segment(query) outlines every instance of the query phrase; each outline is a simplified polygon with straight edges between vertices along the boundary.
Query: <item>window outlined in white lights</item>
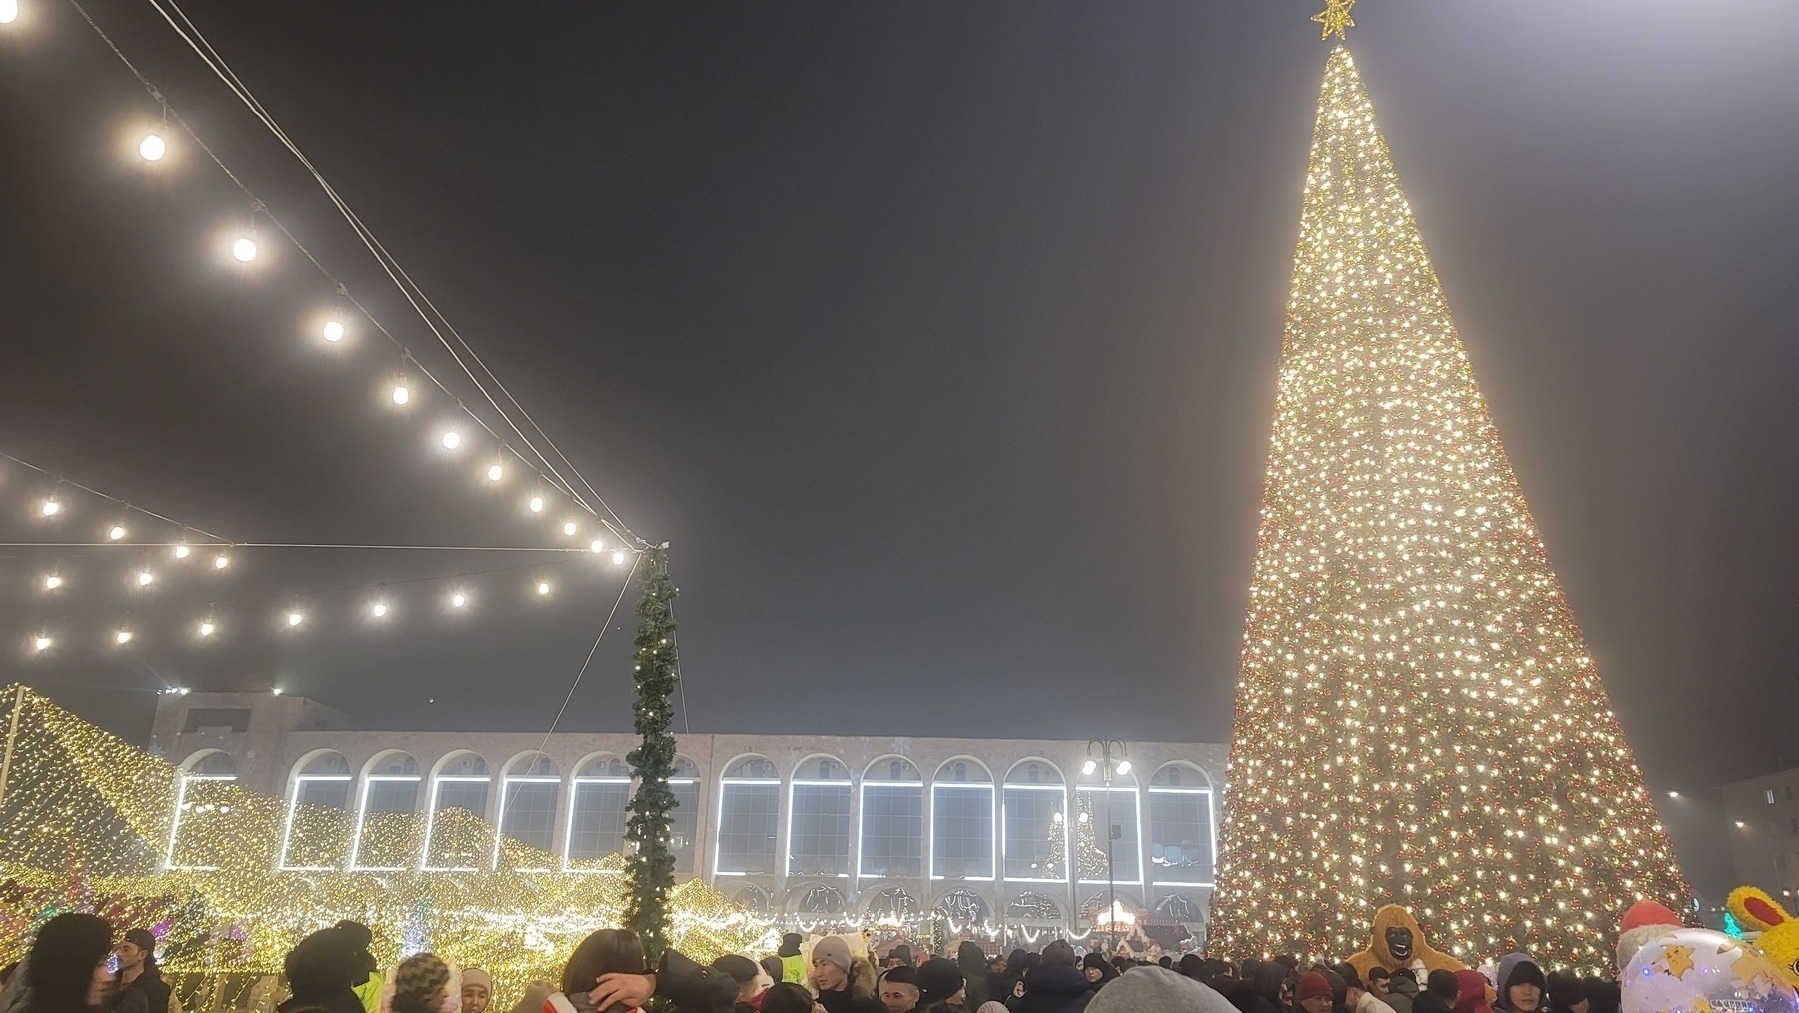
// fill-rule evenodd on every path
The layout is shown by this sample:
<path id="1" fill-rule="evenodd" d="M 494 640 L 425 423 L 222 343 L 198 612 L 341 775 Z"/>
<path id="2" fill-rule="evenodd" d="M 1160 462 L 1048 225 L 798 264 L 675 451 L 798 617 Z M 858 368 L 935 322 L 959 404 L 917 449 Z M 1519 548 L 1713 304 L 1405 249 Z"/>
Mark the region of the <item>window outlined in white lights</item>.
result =
<path id="1" fill-rule="evenodd" d="M 170 832 L 163 865 L 165 870 L 200 871 L 216 871 L 217 865 L 179 864 L 174 859 L 184 815 L 193 804 L 188 801 L 189 784 L 197 782 L 235 782 L 234 764 L 228 754 L 214 750 L 191 758 L 179 771 Z M 209 807 L 213 803 L 200 803 Z"/>

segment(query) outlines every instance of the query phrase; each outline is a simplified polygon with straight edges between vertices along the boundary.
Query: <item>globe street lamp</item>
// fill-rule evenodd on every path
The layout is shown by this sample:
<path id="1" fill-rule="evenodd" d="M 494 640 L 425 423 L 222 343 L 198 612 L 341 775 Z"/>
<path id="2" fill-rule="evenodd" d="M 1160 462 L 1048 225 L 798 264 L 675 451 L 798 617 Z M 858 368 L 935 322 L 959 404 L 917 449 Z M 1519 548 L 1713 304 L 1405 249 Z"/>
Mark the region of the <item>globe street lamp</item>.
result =
<path id="1" fill-rule="evenodd" d="M 1108 955 L 1116 951 L 1118 914 L 1115 890 L 1113 858 L 1113 843 L 1120 836 L 1118 827 L 1112 823 L 1110 816 L 1111 785 L 1114 774 L 1128 774 L 1131 767 L 1124 744 L 1120 739 L 1095 739 L 1088 741 L 1087 757 L 1082 769 L 1083 774 L 1090 776 L 1097 771 L 1101 776 L 1104 787 L 1103 813 L 1107 831 L 1106 852 L 1107 869 L 1108 931 L 1111 937 Z"/>

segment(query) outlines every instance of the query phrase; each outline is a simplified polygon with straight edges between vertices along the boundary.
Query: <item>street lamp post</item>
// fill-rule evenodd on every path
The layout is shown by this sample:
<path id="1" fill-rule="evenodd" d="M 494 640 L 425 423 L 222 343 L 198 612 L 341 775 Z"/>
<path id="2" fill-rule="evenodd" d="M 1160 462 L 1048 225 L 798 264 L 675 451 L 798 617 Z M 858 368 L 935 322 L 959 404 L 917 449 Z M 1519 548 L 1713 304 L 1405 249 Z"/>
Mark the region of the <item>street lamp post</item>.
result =
<path id="1" fill-rule="evenodd" d="M 1111 937 L 1108 956 L 1116 951 L 1118 911 L 1116 901 L 1113 861 L 1113 844 L 1119 833 L 1110 818 L 1111 785 L 1114 774 L 1127 774 L 1131 765 L 1127 757 L 1125 744 L 1119 739 L 1095 739 L 1089 740 L 1083 773 L 1090 776 L 1099 770 L 1104 788 L 1104 803 L 1103 810 L 1106 827 L 1107 899 L 1108 932 Z"/>

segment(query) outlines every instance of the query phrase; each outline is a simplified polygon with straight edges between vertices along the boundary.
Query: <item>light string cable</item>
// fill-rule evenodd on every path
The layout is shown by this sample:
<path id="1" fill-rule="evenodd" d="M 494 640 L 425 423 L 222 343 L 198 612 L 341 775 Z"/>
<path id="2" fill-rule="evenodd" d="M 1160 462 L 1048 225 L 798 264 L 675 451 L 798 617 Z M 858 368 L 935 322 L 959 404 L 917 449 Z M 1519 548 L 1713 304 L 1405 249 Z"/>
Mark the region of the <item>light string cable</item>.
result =
<path id="1" fill-rule="evenodd" d="M 550 553 L 588 553 L 588 549 L 563 546 L 510 546 L 270 542 L 242 541 L 229 538 L 132 503 L 93 487 L 68 478 L 11 454 L 0 450 L 0 458 L 31 470 L 53 480 L 60 486 L 67 486 L 118 505 L 123 509 L 144 515 L 213 540 L 221 548 L 426 551 Z M 79 542 L 0 542 L 0 548 L 93 549 L 113 549 L 174 548 L 182 542 L 112 540 Z"/>
<path id="2" fill-rule="evenodd" d="M 144 75 L 78 0 L 69 0 L 70 5 L 159 104 L 167 121 L 173 122 L 252 203 L 252 207 L 266 218 L 313 266 L 335 289 L 339 297 L 355 308 L 402 356 L 402 360 L 414 366 L 424 378 L 450 398 L 473 423 L 493 438 L 503 452 L 510 452 L 541 478 L 595 518 L 616 537 L 634 549 L 640 549 L 644 543 L 607 507 L 611 519 L 599 515 L 502 410 L 501 416 L 538 462 L 511 447 L 498 431 L 459 398 L 441 378 L 411 354 L 410 350 L 319 260 L 269 208 L 266 203 L 219 156 L 169 103 L 165 95 Z M 312 170 L 314 176 L 343 214 L 353 219 L 353 214 L 317 172 Z M 402 291 L 423 318 L 423 312 L 403 286 Z M 428 317 L 423 319 L 440 341 L 444 340 Z M 384 260 L 383 265 L 396 285 L 401 284 Z M 358 234 L 367 247 L 373 236 L 363 237 L 360 230 Z M 254 98 L 240 95 L 241 99 L 253 104 Z M 359 218 L 351 221 L 353 229 L 360 226 Z M 583 479 L 581 483 L 591 491 L 591 486 Z M 450 349 L 460 366 L 464 364 Z M 286 138 L 271 124 L 279 137 Z"/>
<path id="3" fill-rule="evenodd" d="M 641 547 L 644 543 L 629 532 L 625 524 L 554 443 L 404 269 L 309 160 L 174 0 L 147 0 L 153 8 L 301 164 L 313 178 L 459 366 L 517 436 L 542 460 L 545 467 L 560 479 L 560 470 L 535 446 L 488 390 L 486 385 L 464 359 L 465 354 L 510 403 L 619 528 L 613 532 L 623 539 L 627 535 Z M 598 518 L 598 513 L 569 488 L 567 492 Z M 445 330 L 455 338 L 455 346 L 444 335 Z"/>

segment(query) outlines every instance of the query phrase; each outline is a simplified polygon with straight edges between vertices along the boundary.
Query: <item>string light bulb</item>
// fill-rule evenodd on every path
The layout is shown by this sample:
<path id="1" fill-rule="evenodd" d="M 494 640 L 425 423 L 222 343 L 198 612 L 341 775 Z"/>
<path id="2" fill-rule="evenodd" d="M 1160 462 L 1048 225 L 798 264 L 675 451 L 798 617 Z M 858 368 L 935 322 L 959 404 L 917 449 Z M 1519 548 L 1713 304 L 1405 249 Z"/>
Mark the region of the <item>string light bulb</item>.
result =
<path id="1" fill-rule="evenodd" d="M 504 469 L 502 465 L 496 462 L 490 465 L 487 471 L 487 478 L 493 482 L 499 482 L 504 476 Z"/>
<path id="2" fill-rule="evenodd" d="M 325 341 L 335 343 L 341 341 L 345 335 L 345 328 L 342 322 L 334 318 L 326 321 L 322 328 L 322 335 Z"/>
<path id="3" fill-rule="evenodd" d="M 255 260 L 258 255 L 258 245 L 254 239 L 248 236 L 243 236 L 234 241 L 231 248 L 231 253 L 234 259 L 241 263 L 248 263 Z"/>
<path id="4" fill-rule="evenodd" d="M 46 589 L 53 590 L 60 588 L 63 583 L 63 578 L 54 572 L 45 577 L 44 582 Z"/>
<path id="5" fill-rule="evenodd" d="M 535 513 L 539 513 L 543 511 L 545 504 L 544 498 L 540 495 L 533 495 L 528 502 L 528 506 L 531 512 Z"/>
<path id="6" fill-rule="evenodd" d="M 167 146 L 163 137 L 156 133 L 150 133 L 145 136 L 139 144 L 138 152 L 145 161 L 154 162 L 162 160 L 167 152 Z"/>
<path id="7" fill-rule="evenodd" d="M 209 637 L 216 631 L 216 625 L 210 618 L 200 622 L 198 632 L 201 637 Z"/>
<path id="8" fill-rule="evenodd" d="M 463 608 L 467 603 L 467 597 L 465 593 L 459 591 L 452 594 L 450 601 L 452 606 L 456 608 Z"/>
<path id="9" fill-rule="evenodd" d="M 47 517 L 57 515 L 61 509 L 61 505 L 56 497 L 52 496 L 45 499 L 42 503 L 40 508 L 42 515 Z"/>
<path id="10" fill-rule="evenodd" d="M 409 403 L 410 399 L 410 392 L 405 380 L 399 380 L 393 387 L 391 393 L 391 397 L 394 404 L 403 406 Z"/>
<path id="11" fill-rule="evenodd" d="M 627 560 L 627 554 L 622 550 L 613 552 L 612 561 L 614 565 L 621 565 Z"/>
<path id="12" fill-rule="evenodd" d="M 215 569 L 222 570 L 226 568 L 229 564 L 229 557 L 223 553 L 219 553 L 214 560 L 214 565 Z"/>
<path id="13" fill-rule="evenodd" d="M 288 613 L 286 617 L 287 624 L 291 627 L 297 627 L 303 622 L 304 616 L 299 610 L 293 610 Z"/>
<path id="14" fill-rule="evenodd" d="M 569 520 L 563 526 L 563 533 L 568 536 L 574 536 L 578 529 L 576 522 Z"/>
<path id="15" fill-rule="evenodd" d="M 140 587 L 150 585 L 154 579 L 153 573 L 150 570 L 146 569 L 141 571 L 137 574 L 136 581 Z"/>
<path id="16" fill-rule="evenodd" d="M 461 441 L 461 437 L 458 431 L 451 429 L 443 433 L 441 440 L 443 445 L 446 449 L 454 450 L 460 447 Z"/>
<path id="17" fill-rule="evenodd" d="M 186 559 L 190 554 L 190 549 L 188 545 L 184 543 L 178 543 L 174 548 L 173 553 L 176 559 Z"/>
<path id="18" fill-rule="evenodd" d="M 50 648 L 53 643 L 52 639 L 47 635 L 39 633 L 34 639 L 34 649 L 41 652 Z"/>
<path id="19" fill-rule="evenodd" d="M 590 551 L 597 554 L 603 551 L 604 547 L 604 543 L 602 539 L 595 538 L 590 543 L 589 547 Z"/>
<path id="20" fill-rule="evenodd" d="M 371 607 L 371 611 L 372 615 L 378 618 L 386 616 L 388 612 L 388 606 L 386 602 L 378 600 Z"/>
<path id="21" fill-rule="evenodd" d="M 108 535 L 109 539 L 116 541 L 121 540 L 126 536 L 127 532 L 126 528 L 121 524 L 115 524 L 109 530 Z"/>
<path id="22" fill-rule="evenodd" d="M 548 595 L 551 590 L 551 586 L 549 582 L 545 581 L 540 581 L 536 586 L 537 593 L 541 596 Z"/>
<path id="23" fill-rule="evenodd" d="M 13 24 L 19 16 L 20 8 L 18 0 L 0 0 L 0 24 Z"/>
<path id="24" fill-rule="evenodd" d="M 121 645 L 129 644 L 133 637 L 132 631 L 127 628 L 122 628 L 115 632 L 114 637 L 116 644 Z"/>

